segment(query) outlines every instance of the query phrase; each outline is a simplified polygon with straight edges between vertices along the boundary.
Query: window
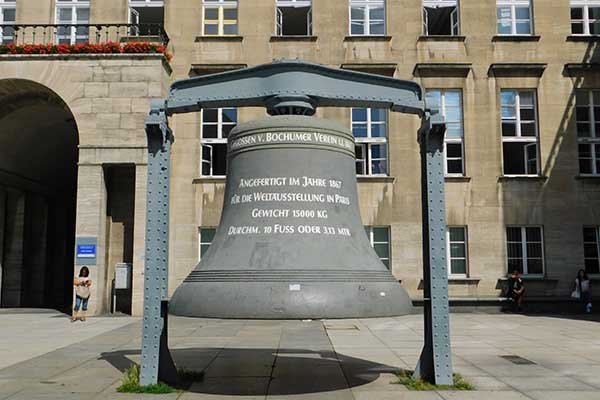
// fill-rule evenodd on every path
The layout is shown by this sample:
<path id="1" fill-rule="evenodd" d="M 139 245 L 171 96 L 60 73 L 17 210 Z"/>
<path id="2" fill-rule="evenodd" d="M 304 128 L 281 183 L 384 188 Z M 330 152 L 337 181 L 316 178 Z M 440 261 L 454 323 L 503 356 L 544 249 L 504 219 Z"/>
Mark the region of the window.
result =
<path id="1" fill-rule="evenodd" d="M 164 0 L 129 0 L 129 23 L 135 25 L 130 28 L 130 35 L 135 36 L 141 36 L 155 35 L 159 34 L 159 27 L 164 25 Z"/>
<path id="2" fill-rule="evenodd" d="M 600 273 L 600 240 L 599 242 L 600 234 L 600 227 L 596 226 L 588 226 L 583 228 L 583 234 L 585 269 L 588 274 L 596 274 Z"/>
<path id="3" fill-rule="evenodd" d="M 227 0 L 203 0 L 203 34 L 207 36 L 213 36 L 238 35 L 238 28 L 237 24 L 238 14 L 237 1 Z"/>
<path id="4" fill-rule="evenodd" d="M 388 171 L 387 130 L 387 110 L 383 109 L 367 108 L 353 108 L 351 112 L 352 114 L 352 132 L 356 141 L 356 173 L 359 175 L 387 175 Z"/>
<path id="5" fill-rule="evenodd" d="M 458 0 L 423 0 L 423 19 L 424 35 L 433 35 L 454 36 L 459 35 L 459 13 Z"/>
<path id="6" fill-rule="evenodd" d="M 56 42 L 60 44 L 71 44 L 88 42 L 89 36 L 89 27 L 88 27 L 90 15 L 90 0 L 56 0 L 56 23 L 60 25 L 65 25 L 57 28 Z"/>
<path id="7" fill-rule="evenodd" d="M 312 34 L 312 15 L 311 0 L 277 0 L 277 19 L 276 24 L 277 32 L 277 36 L 290 36 L 294 35 L 299 36 L 306 36 Z"/>
<path id="8" fill-rule="evenodd" d="M 206 253 L 213 240 L 216 233 L 216 227 L 200 227 L 198 231 L 199 241 L 199 254 L 198 260 L 201 260 Z"/>
<path id="9" fill-rule="evenodd" d="M 349 0 L 350 10 L 350 35 L 385 35 L 385 0 Z"/>
<path id="10" fill-rule="evenodd" d="M 463 226 L 457 226 L 453 227 L 447 227 L 446 232 L 446 236 L 448 271 L 449 276 L 461 276 L 465 277 L 467 274 L 467 228 Z"/>
<path id="11" fill-rule="evenodd" d="M 571 0 L 571 33 L 574 35 L 596 35 L 600 34 L 600 0 Z"/>
<path id="12" fill-rule="evenodd" d="M 9 44 L 14 42 L 14 29 L 10 25 L 14 24 L 16 20 L 16 0 L 0 0 L 0 44 Z"/>
<path id="13" fill-rule="evenodd" d="M 531 35 L 533 31 L 532 26 L 531 6 L 529 0 L 497 0 L 497 31 L 499 35 Z"/>
<path id="14" fill-rule="evenodd" d="M 390 238 L 389 227 L 383 227 L 365 226 L 364 228 L 368 238 L 376 253 L 379 257 L 383 264 L 390 270 Z"/>
<path id="15" fill-rule="evenodd" d="M 520 226 L 516 227 L 507 227 L 506 231 L 507 243 L 507 250 L 508 272 L 516 270 L 523 274 L 536 275 L 543 275 L 544 271 L 543 236 L 542 228 L 533 226 Z"/>
<path id="16" fill-rule="evenodd" d="M 462 92 L 459 90 L 427 90 L 426 95 L 426 102 L 428 108 L 441 114 L 445 120 L 447 129 L 445 137 L 445 175 L 464 176 L 464 162 L 463 131 L 462 108 Z"/>
<path id="17" fill-rule="evenodd" d="M 583 175 L 600 175 L 600 90 L 578 90 L 576 93 L 576 119 L 579 157 L 579 172 Z"/>
<path id="18" fill-rule="evenodd" d="M 237 109 L 233 108 L 223 108 L 219 109 L 203 109 L 201 112 L 201 144 L 202 148 L 201 171 L 201 176 L 226 176 L 226 170 L 227 138 L 231 131 L 237 124 Z"/>
<path id="19" fill-rule="evenodd" d="M 538 143 L 536 105 L 535 90 L 501 90 L 502 141 L 503 147 L 503 175 L 522 175 L 537 176 L 539 171 L 538 150 Z"/>

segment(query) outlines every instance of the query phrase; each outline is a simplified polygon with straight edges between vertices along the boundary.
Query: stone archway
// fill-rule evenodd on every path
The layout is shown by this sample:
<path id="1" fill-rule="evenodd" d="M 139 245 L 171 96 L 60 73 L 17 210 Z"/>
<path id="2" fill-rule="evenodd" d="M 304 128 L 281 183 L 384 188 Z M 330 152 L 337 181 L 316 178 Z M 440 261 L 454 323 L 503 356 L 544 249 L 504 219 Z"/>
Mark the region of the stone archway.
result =
<path id="1" fill-rule="evenodd" d="M 77 182 L 78 130 L 73 114 L 62 98 L 46 86 L 30 80 L 18 79 L 2 79 L 0 83 L 0 295 L 0 307 L 48 307 L 66 310 L 71 306 L 71 286 L 75 230 L 75 214 Z"/>

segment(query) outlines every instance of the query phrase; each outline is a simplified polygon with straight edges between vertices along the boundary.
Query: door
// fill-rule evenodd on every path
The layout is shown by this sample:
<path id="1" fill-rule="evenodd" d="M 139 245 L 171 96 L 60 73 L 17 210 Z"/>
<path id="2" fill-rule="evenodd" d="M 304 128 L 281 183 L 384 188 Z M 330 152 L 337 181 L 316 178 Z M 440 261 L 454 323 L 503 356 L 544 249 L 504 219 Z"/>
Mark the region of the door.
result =
<path id="1" fill-rule="evenodd" d="M 459 21 L 458 6 L 456 6 L 451 13 L 451 35 L 455 36 L 459 35 Z"/>
<path id="2" fill-rule="evenodd" d="M 139 11 L 133 8 L 130 8 L 129 21 L 131 25 L 129 29 L 129 35 L 132 36 L 139 36 L 140 32 L 140 25 L 139 27 L 140 20 L 140 16 Z"/>
<path id="3" fill-rule="evenodd" d="M 72 30 L 73 28 L 72 24 L 73 18 L 73 8 L 69 7 L 58 7 L 56 17 L 58 26 L 56 31 L 57 35 L 56 39 L 56 43 L 61 44 L 72 44 Z"/>
<path id="4" fill-rule="evenodd" d="M 89 29 L 90 9 L 81 7 L 82 8 L 75 8 L 75 21 L 76 25 L 75 30 L 75 43 L 84 43 L 88 42 L 89 38 Z"/>
<path id="5" fill-rule="evenodd" d="M 524 157 L 526 165 L 526 171 L 525 169 L 527 175 L 538 175 L 537 150 L 537 143 L 533 142 L 524 146 Z"/>
<path id="6" fill-rule="evenodd" d="M 201 176 L 212 176 L 213 174 L 212 168 L 213 150 L 213 146 L 204 144 L 200 147 L 202 147 L 201 172 Z"/>
<path id="7" fill-rule="evenodd" d="M 278 36 L 282 36 L 283 34 L 283 14 L 282 10 L 278 7 L 276 10 L 276 35 Z"/>

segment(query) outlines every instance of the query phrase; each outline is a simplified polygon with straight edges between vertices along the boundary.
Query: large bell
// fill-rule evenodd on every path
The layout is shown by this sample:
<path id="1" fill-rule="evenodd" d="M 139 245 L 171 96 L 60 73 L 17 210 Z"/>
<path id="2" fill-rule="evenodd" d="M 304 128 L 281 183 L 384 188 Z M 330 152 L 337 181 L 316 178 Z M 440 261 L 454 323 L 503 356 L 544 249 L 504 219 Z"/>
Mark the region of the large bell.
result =
<path id="1" fill-rule="evenodd" d="M 379 259 L 368 240 L 360 220 L 355 169 L 354 138 L 347 128 L 330 121 L 304 116 L 276 116 L 241 124 L 230 133 L 228 149 L 228 169 L 224 203 L 220 224 L 211 246 L 201 261 L 174 293 L 170 305 L 170 312 L 175 315 L 199 317 L 276 319 L 319 318 L 348 318 L 394 316 L 411 313 L 412 305 L 409 296 Z"/>

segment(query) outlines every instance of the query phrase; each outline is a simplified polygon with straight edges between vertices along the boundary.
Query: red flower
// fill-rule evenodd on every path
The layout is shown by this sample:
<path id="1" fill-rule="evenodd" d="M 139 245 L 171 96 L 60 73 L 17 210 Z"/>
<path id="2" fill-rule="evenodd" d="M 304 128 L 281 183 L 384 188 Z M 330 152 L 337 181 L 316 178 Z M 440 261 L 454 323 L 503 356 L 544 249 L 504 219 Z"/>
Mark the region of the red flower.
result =
<path id="1" fill-rule="evenodd" d="M 17 45 L 13 44 L 3 45 L 0 44 L 0 54 L 83 54 L 87 53 L 98 54 L 163 54 L 166 60 L 170 61 L 172 56 L 163 45 L 145 42 L 137 42 L 121 44 L 113 42 L 94 44 L 89 43 L 67 44 L 27 44 Z"/>

